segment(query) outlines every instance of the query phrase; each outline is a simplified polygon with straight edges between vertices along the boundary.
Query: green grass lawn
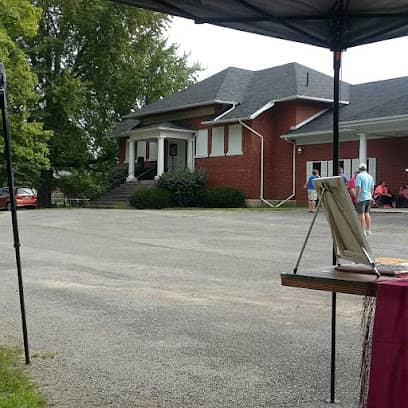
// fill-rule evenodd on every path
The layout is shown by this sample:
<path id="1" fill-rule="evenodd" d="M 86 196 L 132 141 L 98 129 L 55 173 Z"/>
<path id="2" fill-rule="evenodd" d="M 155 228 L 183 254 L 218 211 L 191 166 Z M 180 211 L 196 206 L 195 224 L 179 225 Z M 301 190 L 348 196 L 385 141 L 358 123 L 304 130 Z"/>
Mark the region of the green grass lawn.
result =
<path id="1" fill-rule="evenodd" d="M 45 400 L 34 387 L 25 374 L 23 368 L 23 363 L 21 357 L 21 353 L 16 349 L 7 348 L 0 346 L 0 408 L 34 408 L 45 407 Z"/>

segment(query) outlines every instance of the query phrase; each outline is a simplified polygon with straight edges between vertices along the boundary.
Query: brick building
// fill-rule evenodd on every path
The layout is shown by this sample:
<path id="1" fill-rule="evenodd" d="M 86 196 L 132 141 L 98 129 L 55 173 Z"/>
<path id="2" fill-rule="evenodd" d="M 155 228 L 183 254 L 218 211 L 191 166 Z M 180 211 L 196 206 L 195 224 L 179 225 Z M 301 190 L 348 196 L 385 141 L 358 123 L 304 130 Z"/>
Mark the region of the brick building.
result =
<path id="1" fill-rule="evenodd" d="M 294 200 L 305 202 L 307 196 L 302 186 L 313 168 L 318 168 L 322 176 L 331 175 L 333 81 L 331 77 L 296 63 L 292 63 L 256 72 L 230 67 L 211 77 L 128 115 L 114 130 L 113 135 L 120 139 L 120 161 L 129 165 L 128 181 L 134 181 L 143 169 L 149 169 L 151 177 L 182 168 L 203 169 L 207 172 L 210 185 L 235 187 L 244 192 L 249 200 Z M 396 192 L 401 184 L 408 184 L 408 77 L 357 85 L 341 84 L 340 131 L 340 161 L 347 175 L 351 175 L 360 162 L 367 162 L 369 171 L 378 182 L 385 178 L 391 191 Z"/>

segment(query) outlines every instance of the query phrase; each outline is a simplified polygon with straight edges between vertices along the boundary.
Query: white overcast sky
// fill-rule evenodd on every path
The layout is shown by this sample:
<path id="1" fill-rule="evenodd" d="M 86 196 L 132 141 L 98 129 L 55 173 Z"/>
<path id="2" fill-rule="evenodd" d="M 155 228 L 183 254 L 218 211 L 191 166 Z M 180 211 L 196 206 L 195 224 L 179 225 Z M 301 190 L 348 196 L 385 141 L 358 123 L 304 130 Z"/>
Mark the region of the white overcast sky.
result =
<path id="1" fill-rule="evenodd" d="M 268 68 L 291 62 L 297 62 L 332 76 L 333 72 L 332 63 L 332 53 L 326 49 L 283 40 L 275 39 L 253 34 L 206 24 L 196 24 L 190 20 L 174 17 L 173 22 L 168 32 L 169 42 L 179 44 L 179 53 L 190 53 L 189 62 L 198 61 L 205 69 L 199 76 L 200 81 L 230 66 L 253 70 Z M 352 48 L 343 53 L 342 66 L 342 80 L 354 84 L 393 78 L 404 76 L 408 76 L 408 37 L 401 38 Z"/>

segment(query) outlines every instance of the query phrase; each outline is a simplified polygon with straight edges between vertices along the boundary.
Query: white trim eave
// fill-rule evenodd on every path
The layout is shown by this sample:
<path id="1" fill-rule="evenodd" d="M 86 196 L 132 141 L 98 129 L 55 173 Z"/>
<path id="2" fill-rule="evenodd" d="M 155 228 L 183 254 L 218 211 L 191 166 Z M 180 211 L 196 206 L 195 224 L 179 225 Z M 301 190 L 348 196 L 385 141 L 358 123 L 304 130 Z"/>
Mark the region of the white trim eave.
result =
<path id="1" fill-rule="evenodd" d="M 184 138 L 193 136 L 197 132 L 193 130 L 183 129 L 179 129 L 164 127 L 156 127 L 154 128 L 150 128 L 146 129 L 146 128 L 137 129 L 129 131 L 123 133 L 123 135 L 128 136 L 134 140 L 138 139 L 140 140 L 144 138 L 156 138 L 161 136 L 165 136 L 169 137 L 174 136 L 181 136 Z"/>
<path id="2" fill-rule="evenodd" d="M 383 124 L 394 124 L 406 121 L 408 121 L 408 115 L 399 115 L 395 116 L 383 117 L 375 118 L 358 120 L 350 121 L 344 121 L 339 123 L 339 129 L 340 133 L 360 132 L 364 133 L 366 127 L 378 125 Z M 282 135 L 281 138 L 284 139 L 295 140 L 302 137 L 319 136 L 327 134 L 332 134 L 332 128 L 324 130 L 315 132 L 296 133 L 295 135 L 287 134 Z M 408 122 L 407 127 L 408 129 Z"/>
<path id="3" fill-rule="evenodd" d="M 236 105 L 239 103 L 236 101 L 225 101 L 217 99 L 213 99 L 215 100 L 210 100 L 196 103 L 192 104 L 181 105 L 170 108 L 162 109 L 156 111 L 148 112 L 132 112 L 122 117 L 124 118 L 135 118 L 160 114 L 175 111 L 204 106 L 215 104 L 219 104 Z"/>
<path id="4" fill-rule="evenodd" d="M 399 122 L 401 121 L 408 120 L 408 114 L 403 114 L 405 115 L 399 115 L 384 117 L 365 119 L 350 121 L 345 121 L 341 122 L 342 125 L 347 126 L 352 126 L 371 125 L 389 123 Z"/>
<path id="5" fill-rule="evenodd" d="M 262 113 L 271 108 L 277 103 L 290 101 L 298 99 L 303 100 L 307 100 L 317 102 L 327 103 L 331 103 L 334 101 L 331 99 L 320 98 L 301 95 L 295 95 L 286 97 L 272 100 L 268 102 L 263 106 L 248 116 L 244 117 L 223 119 L 224 120 L 217 120 L 218 118 L 208 121 L 204 121 L 200 124 L 207 125 L 211 125 L 217 123 L 225 123 L 256 119 Z M 343 100 L 338 103 L 345 105 L 349 105 L 349 101 Z M 225 112 L 225 113 L 219 116 L 220 117 L 224 116 L 229 112 Z M 325 113 L 329 109 L 325 109 L 321 114 Z"/>
<path id="6" fill-rule="evenodd" d="M 242 117 L 238 118 L 235 118 L 220 120 L 215 121 L 215 120 L 201 122 L 201 124 L 206 125 L 221 124 L 237 122 L 247 120 L 251 120 L 251 118 L 249 117 Z"/>
<path id="7" fill-rule="evenodd" d="M 289 101 L 297 99 L 314 101 L 317 102 L 329 103 L 333 103 L 333 99 L 314 97 L 302 95 L 293 95 L 295 96 L 290 96 L 282 98 L 276 99 L 274 101 L 275 103 Z M 340 100 L 339 103 L 341 104 L 348 105 L 351 103 L 347 100 Z"/>
<path id="8" fill-rule="evenodd" d="M 290 127 L 290 130 L 296 130 L 304 126 L 308 123 L 319 117 L 328 111 L 330 109 L 325 109 L 321 111 L 303 121 L 296 125 Z"/>
<path id="9" fill-rule="evenodd" d="M 249 116 L 251 120 L 255 119 L 261 114 L 267 110 L 271 108 L 275 105 L 275 101 L 271 100 L 273 101 L 270 101 L 255 112 Z"/>

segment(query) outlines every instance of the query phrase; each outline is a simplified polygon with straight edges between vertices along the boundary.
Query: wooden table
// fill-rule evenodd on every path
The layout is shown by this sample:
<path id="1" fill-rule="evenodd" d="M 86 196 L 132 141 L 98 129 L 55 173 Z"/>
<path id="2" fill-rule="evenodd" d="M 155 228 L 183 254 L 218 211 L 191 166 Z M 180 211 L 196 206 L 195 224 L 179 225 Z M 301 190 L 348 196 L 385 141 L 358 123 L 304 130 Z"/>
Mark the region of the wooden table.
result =
<path id="1" fill-rule="evenodd" d="M 281 281 L 282 285 L 286 286 L 334 292 L 367 296 L 376 296 L 377 286 L 378 281 L 394 279 L 399 279 L 394 277 L 388 277 L 382 276 L 378 278 L 373 274 L 369 274 L 350 272 L 344 272 L 335 270 L 333 266 L 331 266 L 318 271 L 314 270 L 297 271 L 297 274 L 289 273 L 281 273 Z"/>

